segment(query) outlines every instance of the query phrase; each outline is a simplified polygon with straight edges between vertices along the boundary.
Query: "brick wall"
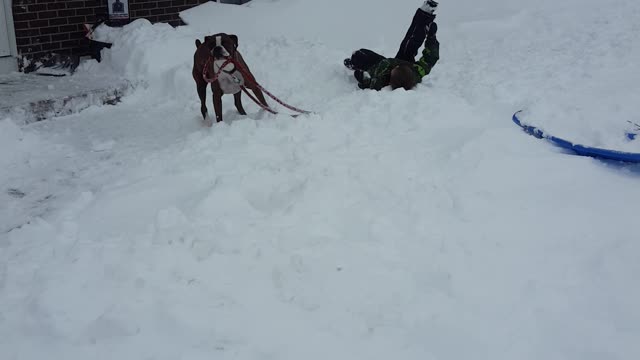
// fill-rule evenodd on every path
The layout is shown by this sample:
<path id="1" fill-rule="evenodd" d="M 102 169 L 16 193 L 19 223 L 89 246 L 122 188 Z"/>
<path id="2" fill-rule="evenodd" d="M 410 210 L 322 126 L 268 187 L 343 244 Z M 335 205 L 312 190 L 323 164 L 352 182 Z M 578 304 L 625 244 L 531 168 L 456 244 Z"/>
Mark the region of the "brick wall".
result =
<path id="1" fill-rule="evenodd" d="M 54 53 L 60 54 L 83 55 L 87 54 L 86 42 L 84 38 L 85 33 L 82 24 L 96 22 L 96 16 L 107 16 L 107 0 L 13 0 L 12 8 L 15 27 L 16 40 L 19 56 L 30 59 L 38 59 Z M 129 0 L 129 13 L 132 19 L 145 18 L 153 22 L 166 22 L 175 26 L 183 24 L 177 15 L 181 11 L 209 0 Z"/>
<path id="2" fill-rule="evenodd" d="M 183 24 L 178 15 L 179 12 L 194 6 L 207 2 L 209 0 L 167 0 L 163 1 L 153 0 L 129 0 L 129 5 L 130 15 L 132 19 L 145 18 L 152 22 L 166 22 L 175 26 Z"/>

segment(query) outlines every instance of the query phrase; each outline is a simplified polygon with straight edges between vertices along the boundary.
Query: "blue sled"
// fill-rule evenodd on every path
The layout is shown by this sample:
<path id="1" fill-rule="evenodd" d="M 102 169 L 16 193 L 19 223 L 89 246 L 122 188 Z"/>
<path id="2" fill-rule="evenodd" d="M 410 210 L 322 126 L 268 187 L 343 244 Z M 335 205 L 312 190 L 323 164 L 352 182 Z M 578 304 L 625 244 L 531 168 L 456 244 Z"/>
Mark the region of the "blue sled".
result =
<path id="1" fill-rule="evenodd" d="M 583 146 L 584 145 L 573 144 L 572 142 L 547 134 L 540 129 L 533 126 L 522 124 L 517 115 L 522 111 L 517 111 L 512 118 L 513 122 L 522 128 L 527 133 L 540 139 L 545 139 L 562 148 L 573 152 L 578 155 L 604 159 L 625 162 L 640 163 L 640 153 L 632 153 L 606 149 Z"/>

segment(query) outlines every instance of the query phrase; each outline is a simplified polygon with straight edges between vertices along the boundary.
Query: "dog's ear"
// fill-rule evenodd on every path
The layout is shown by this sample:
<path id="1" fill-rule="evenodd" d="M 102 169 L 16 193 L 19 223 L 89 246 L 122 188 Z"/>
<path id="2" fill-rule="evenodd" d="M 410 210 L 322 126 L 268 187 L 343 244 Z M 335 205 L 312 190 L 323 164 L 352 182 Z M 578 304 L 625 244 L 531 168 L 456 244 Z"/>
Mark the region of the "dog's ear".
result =
<path id="1" fill-rule="evenodd" d="M 238 36 L 234 34 L 232 34 L 228 36 L 230 36 L 230 37 L 233 41 L 234 42 L 236 50 L 238 47 Z"/>
<path id="2" fill-rule="evenodd" d="M 197 38 L 195 42 L 196 48 L 199 48 L 202 43 L 200 43 L 202 42 L 198 39 Z"/>

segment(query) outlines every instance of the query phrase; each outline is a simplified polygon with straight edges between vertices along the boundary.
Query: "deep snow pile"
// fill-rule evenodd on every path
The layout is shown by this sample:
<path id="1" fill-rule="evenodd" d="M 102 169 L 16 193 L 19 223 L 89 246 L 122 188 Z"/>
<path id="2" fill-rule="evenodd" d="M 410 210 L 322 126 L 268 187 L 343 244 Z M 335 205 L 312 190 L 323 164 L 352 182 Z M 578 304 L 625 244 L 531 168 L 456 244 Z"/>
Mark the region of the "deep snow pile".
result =
<path id="1" fill-rule="evenodd" d="M 593 0 L 593 9 L 579 1 L 558 2 L 545 0 L 532 3 L 496 0 L 481 4 L 468 0 L 441 4 L 438 19 L 441 24 L 440 36 L 443 40 L 443 59 L 433 79 L 447 73 L 447 79 L 437 85 L 439 89 L 450 89 L 470 102 L 507 103 L 514 111 L 523 109 L 522 119 L 555 135 L 587 145 L 640 153 L 640 141 L 628 141 L 625 132 L 636 131 L 640 120 L 634 105 L 640 86 L 640 73 L 634 68 L 640 55 L 640 22 L 628 20 L 640 18 L 640 5 L 626 0 L 617 0 L 603 7 Z M 319 106 L 347 94 L 342 83 L 325 84 L 335 78 L 328 75 L 344 69 L 335 69 L 341 59 L 360 47 L 371 48 L 390 55 L 394 55 L 416 5 L 410 2 L 392 6 L 382 1 L 346 4 L 339 0 L 317 2 L 290 0 L 275 1 L 257 1 L 241 7 L 209 3 L 183 12 L 182 17 L 190 26 L 176 30 L 165 24 L 153 25 L 140 19 L 123 33 L 118 29 L 101 28 L 97 35 L 106 40 L 116 40 L 124 46 L 118 46 L 107 56 L 114 68 L 131 78 L 155 79 L 158 83 L 152 86 L 167 89 L 170 97 L 176 96 L 170 89 L 193 86 L 189 71 L 195 39 L 218 32 L 239 34 L 243 54 L 262 66 L 256 67 L 260 79 L 292 100 L 317 99 L 312 105 Z M 182 97 L 193 98 L 192 93 L 182 92 Z"/>
<path id="2" fill-rule="evenodd" d="M 115 107 L 93 107 L 81 113 L 19 129 L 10 119 L 0 120 L 0 207 L 0 354 L 9 359 L 501 359 L 637 359 L 640 355 L 640 283 L 639 243 L 635 225 L 639 208 L 638 169 L 569 156 L 523 133 L 509 121 L 513 111 L 527 107 L 533 120 L 553 113 L 575 122 L 595 104 L 586 73 L 612 92 L 614 84 L 603 80 L 637 55 L 637 3 L 623 0 L 604 8 L 598 1 L 462 1 L 441 3 L 439 13 L 442 60 L 416 92 L 358 91 L 341 60 L 359 45 L 392 55 L 418 3 L 380 0 L 324 1 L 307 0 L 253 1 L 251 6 L 239 7 L 209 4 L 182 14 L 190 25 L 176 29 L 139 20 L 122 30 L 102 28 L 99 35 L 116 42 L 102 64 L 88 64 L 78 71 L 106 71 L 148 84 Z M 295 118 L 265 114 L 244 98 L 249 117 L 237 116 L 230 96 L 224 97 L 225 123 L 203 129 L 191 69 L 195 38 L 221 31 L 239 34 L 241 52 L 259 80 L 288 102 L 315 110 L 317 114 Z M 625 97 L 607 96 L 598 99 L 622 116 L 631 114 Z M 618 29 L 591 33 L 587 23 L 602 17 Z M 602 50 L 602 43 L 617 54 L 602 60 L 588 48 Z M 621 30 L 631 31 L 623 48 L 613 46 Z M 571 113 L 565 101 L 572 96 L 579 111 Z M 615 94 L 638 92 L 630 82 Z"/>

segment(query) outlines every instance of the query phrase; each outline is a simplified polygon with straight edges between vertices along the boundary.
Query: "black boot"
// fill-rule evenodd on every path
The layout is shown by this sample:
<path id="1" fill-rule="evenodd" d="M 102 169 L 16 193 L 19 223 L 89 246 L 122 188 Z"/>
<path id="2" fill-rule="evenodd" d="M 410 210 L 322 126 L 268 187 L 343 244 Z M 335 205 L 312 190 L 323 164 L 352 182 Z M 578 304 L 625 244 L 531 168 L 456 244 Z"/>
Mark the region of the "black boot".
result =
<path id="1" fill-rule="evenodd" d="M 425 12 L 430 14 L 434 14 L 436 9 L 439 3 L 433 0 L 426 0 L 422 6 L 419 9 Z"/>
<path id="2" fill-rule="evenodd" d="M 369 69 L 377 64 L 381 61 L 385 59 L 385 57 L 370 50 L 366 49 L 360 49 L 355 51 L 350 58 L 344 60 L 344 65 L 348 68 L 352 70 L 361 70 L 365 71 Z"/>
<path id="3" fill-rule="evenodd" d="M 351 59 L 352 58 L 348 58 L 344 60 L 344 66 L 351 70 L 355 70 L 353 63 Z"/>

